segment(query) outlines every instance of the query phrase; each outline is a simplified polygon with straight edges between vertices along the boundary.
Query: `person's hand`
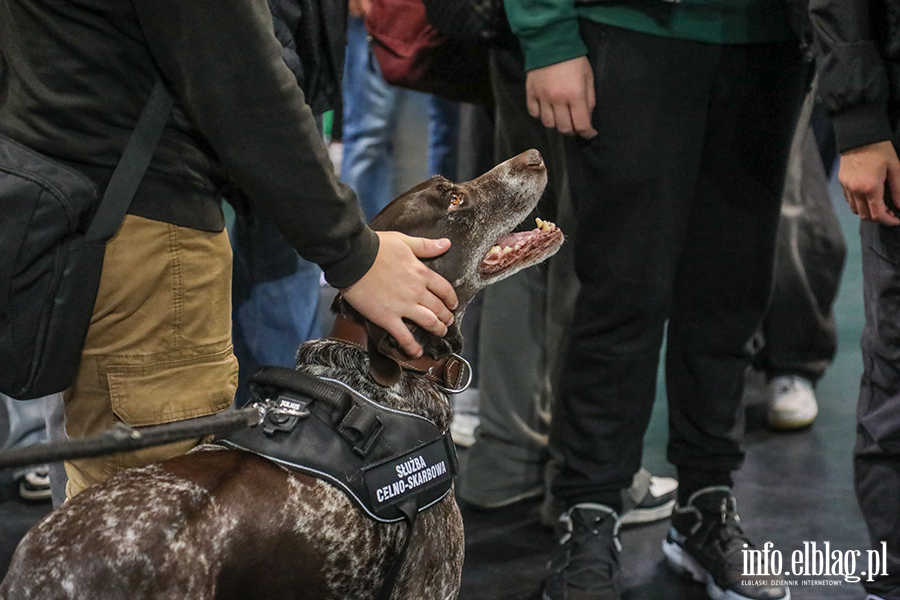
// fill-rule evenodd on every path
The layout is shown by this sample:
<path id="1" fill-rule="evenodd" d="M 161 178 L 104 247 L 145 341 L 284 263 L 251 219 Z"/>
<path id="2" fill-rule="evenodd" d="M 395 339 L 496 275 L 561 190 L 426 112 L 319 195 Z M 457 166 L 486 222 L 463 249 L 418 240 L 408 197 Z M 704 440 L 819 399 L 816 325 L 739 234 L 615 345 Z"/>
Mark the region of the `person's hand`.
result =
<path id="1" fill-rule="evenodd" d="M 367 15 L 371 7 L 371 0 L 348 0 L 348 9 L 351 16 L 363 18 Z"/>
<path id="2" fill-rule="evenodd" d="M 451 242 L 446 239 L 435 240 L 408 236 L 397 232 L 377 232 L 380 239 L 379 249 L 374 263 L 362 278 L 352 285 L 340 290 L 344 299 L 367 319 L 385 330 L 397 340 L 403 350 L 411 357 L 421 356 L 423 350 L 401 319 L 406 318 L 416 323 L 434 335 L 444 336 L 453 320 L 452 310 L 458 306 L 456 294 L 450 283 L 433 271 L 418 259 L 438 256 L 448 250 Z"/>
<path id="3" fill-rule="evenodd" d="M 529 113 L 542 121 L 543 125 L 549 128 L 554 128 L 567 135 L 580 135 L 588 140 L 598 135 L 591 123 L 591 115 L 596 103 L 593 72 L 587 57 L 583 56 L 533 70 L 528 72 L 526 81 L 527 103 Z"/>
<path id="4" fill-rule="evenodd" d="M 874 221 L 884 225 L 895 226 L 900 225 L 900 218 L 885 203 L 884 194 L 886 181 L 894 201 L 900 203 L 900 162 L 891 141 L 884 141 L 846 151 L 841 156 L 839 179 L 851 210 L 863 220 Z"/>

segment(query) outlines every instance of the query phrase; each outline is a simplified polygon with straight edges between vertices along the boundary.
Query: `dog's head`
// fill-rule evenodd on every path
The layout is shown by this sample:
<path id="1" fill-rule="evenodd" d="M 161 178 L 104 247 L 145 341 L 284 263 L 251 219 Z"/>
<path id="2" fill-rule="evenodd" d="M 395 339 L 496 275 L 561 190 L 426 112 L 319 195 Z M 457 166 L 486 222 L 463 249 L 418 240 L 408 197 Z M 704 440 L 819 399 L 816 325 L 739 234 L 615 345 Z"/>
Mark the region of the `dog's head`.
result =
<path id="1" fill-rule="evenodd" d="M 370 224 L 377 231 L 395 230 L 411 236 L 451 239 L 451 247 L 444 255 L 423 261 L 453 285 L 459 301 L 454 323 L 445 337 L 438 338 L 409 322 L 410 329 L 427 354 L 439 358 L 461 349 L 462 341 L 458 327 L 465 309 L 479 290 L 553 255 L 563 242 L 563 233 L 551 223 L 538 223 L 538 227 L 528 231 L 513 232 L 537 205 L 547 182 L 546 168 L 540 153 L 532 149 L 502 163 L 480 177 L 465 183 L 454 183 L 438 175 L 401 195 L 381 211 Z M 378 327 L 367 322 L 370 340 L 382 355 L 406 358 L 394 339 Z M 360 322 L 363 318 L 339 297 L 333 307 L 337 313 Z"/>

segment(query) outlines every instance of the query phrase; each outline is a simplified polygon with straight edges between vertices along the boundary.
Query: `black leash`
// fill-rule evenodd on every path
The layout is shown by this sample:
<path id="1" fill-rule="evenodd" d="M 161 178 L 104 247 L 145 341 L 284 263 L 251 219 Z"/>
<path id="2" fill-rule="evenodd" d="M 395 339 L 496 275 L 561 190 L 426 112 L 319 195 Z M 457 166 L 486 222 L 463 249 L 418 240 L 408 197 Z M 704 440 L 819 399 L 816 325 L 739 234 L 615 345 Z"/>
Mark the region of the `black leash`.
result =
<path id="1" fill-rule="evenodd" d="M 258 425 L 262 417 L 261 411 L 254 406 L 238 410 L 228 410 L 217 414 L 158 425 L 139 428 L 133 428 L 121 423 L 106 431 L 91 437 L 30 446 L 0 453 L 0 469 L 4 469 L 81 458 L 87 458 L 161 445 L 184 440 L 229 432 Z"/>

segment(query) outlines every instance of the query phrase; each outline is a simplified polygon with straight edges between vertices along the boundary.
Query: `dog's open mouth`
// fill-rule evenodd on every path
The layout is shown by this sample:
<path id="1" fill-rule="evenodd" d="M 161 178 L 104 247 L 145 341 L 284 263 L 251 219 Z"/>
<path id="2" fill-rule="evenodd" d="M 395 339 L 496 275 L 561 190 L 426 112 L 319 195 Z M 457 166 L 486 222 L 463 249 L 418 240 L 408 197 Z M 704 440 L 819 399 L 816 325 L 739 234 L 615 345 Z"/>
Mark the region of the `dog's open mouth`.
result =
<path id="1" fill-rule="evenodd" d="M 563 242 L 564 238 L 562 231 L 552 222 L 536 219 L 536 228 L 529 231 L 515 232 L 506 235 L 499 239 L 486 255 L 480 266 L 480 273 L 485 276 L 491 276 L 504 272 L 517 265 L 527 266 L 541 262 L 546 256 L 555 252 Z"/>

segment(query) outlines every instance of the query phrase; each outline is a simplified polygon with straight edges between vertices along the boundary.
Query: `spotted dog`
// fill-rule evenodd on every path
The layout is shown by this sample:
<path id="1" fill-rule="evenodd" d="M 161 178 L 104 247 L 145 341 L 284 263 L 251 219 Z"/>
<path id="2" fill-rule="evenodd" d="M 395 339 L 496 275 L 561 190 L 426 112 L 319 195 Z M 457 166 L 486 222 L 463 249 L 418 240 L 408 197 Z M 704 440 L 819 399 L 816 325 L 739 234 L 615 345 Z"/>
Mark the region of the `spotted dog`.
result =
<path id="1" fill-rule="evenodd" d="M 0 590 L 0 599 L 168 600 L 377 599 L 409 531 L 404 523 L 380 523 L 363 514 L 340 489 L 320 479 L 286 469 L 258 455 L 207 444 L 186 455 L 122 473 L 79 494 L 35 526 L 20 543 Z M 460 301 L 452 327 L 443 339 L 409 325 L 430 358 L 439 359 L 460 351 L 462 343 L 459 327 L 465 308 L 479 290 L 553 254 L 563 241 L 562 232 L 551 223 L 540 222 L 534 230 L 510 233 L 535 207 L 546 185 L 546 170 L 540 154 L 532 149 L 501 164 L 480 177 L 460 185 L 436 176 L 397 198 L 371 224 L 375 230 L 397 230 L 410 235 L 452 240 L 450 251 L 426 262 L 453 284 Z M 364 327 L 367 344 L 353 344 L 341 339 L 308 341 L 299 349 L 297 370 L 343 382 L 381 405 L 422 415 L 446 433 L 451 419 L 451 405 L 445 392 L 423 373 L 406 367 L 406 358 L 393 338 L 364 319 L 338 297 L 334 307 L 340 318 Z M 418 515 L 390 597 L 396 599 L 452 599 L 458 595 L 464 550 L 463 522 L 452 493 Z"/>

